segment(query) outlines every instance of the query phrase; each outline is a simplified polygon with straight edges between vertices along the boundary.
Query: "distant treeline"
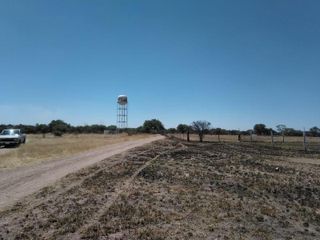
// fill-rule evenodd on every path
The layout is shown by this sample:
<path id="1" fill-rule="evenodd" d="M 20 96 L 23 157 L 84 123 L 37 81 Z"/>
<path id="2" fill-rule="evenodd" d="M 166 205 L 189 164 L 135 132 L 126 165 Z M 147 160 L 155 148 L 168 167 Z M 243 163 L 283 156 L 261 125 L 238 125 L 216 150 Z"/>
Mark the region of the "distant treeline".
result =
<path id="1" fill-rule="evenodd" d="M 41 124 L 31 125 L 19 124 L 15 125 L 11 124 L 0 124 L 0 132 L 4 129 L 10 128 L 21 129 L 23 133 L 30 134 L 44 134 L 51 133 L 57 136 L 61 136 L 64 134 L 74 134 L 91 133 L 95 133 L 100 134 L 105 132 L 111 134 L 125 132 L 129 134 L 142 133 L 165 133 L 166 131 L 162 123 L 158 120 L 155 119 L 151 120 L 146 120 L 143 125 L 137 128 L 118 129 L 116 125 L 112 125 L 106 126 L 107 125 L 98 124 L 78 126 L 73 126 L 67 123 L 62 120 L 54 120 L 47 124 Z"/>
<path id="2" fill-rule="evenodd" d="M 14 128 L 21 129 L 23 133 L 30 134 L 43 134 L 52 133 L 57 136 L 60 136 L 66 133 L 80 134 L 81 133 L 102 133 L 106 130 L 112 133 L 116 131 L 117 127 L 114 125 L 107 126 L 99 124 L 79 126 L 73 126 L 61 120 L 54 120 L 47 124 L 25 125 L 24 124 L 12 125 L 0 125 L 0 130 L 2 130 L 6 128 Z"/>
<path id="3" fill-rule="evenodd" d="M 111 134 L 119 132 L 126 132 L 130 134 L 141 133 L 180 133 L 198 133 L 191 125 L 184 124 L 180 124 L 175 128 L 166 129 L 162 123 L 162 122 L 156 119 L 146 120 L 142 126 L 136 128 L 118 129 L 116 125 L 112 125 L 106 126 L 101 124 L 97 124 L 80 126 L 73 126 L 61 120 L 54 120 L 47 124 L 26 125 L 22 124 L 14 125 L 10 125 L 0 124 L 0 131 L 7 128 L 16 128 L 20 129 L 27 134 L 44 134 L 51 133 L 57 136 L 60 136 L 66 133 L 74 134 L 89 133 L 102 133 L 106 132 Z M 248 135 L 252 134 L 263 135 L 270 135 L 272 131 L 273 135 L 297 136 L 302 136 L 304 131 L 288 128 L 284 125 L 278 125 L 276 130 L 269 128 L 267 128 L 265 124 L 255 124 L 253 128 L 245 131 L 222 129 L 224 128 L 207 128 L 203 130 L 203 134 L 226 135 Z M 320 130 L 318 127 L 314 127 L 305 132 L 309 136 L 320 136 Z"/>
<path id="4" fill-rule="evenodd" d="M 222 135 L 249 135 L 254 134 L 259 135 L 263 135 L 270 136 L 272 131 L 273 135 L 290 136 L 303 136 L 303 131 L 294 129 L 295 128 L 289 128 L 282 124 L 280 124 L 276 126 L 276 130 L 269 128 L 264 124 L 255 124 L 253 128 L 254 129 L 249 129 L 245 131 L 235 130 L 231 130 L 220 128 L 213 128 L 205 129 L 205 134 Z M 183 124 L 179 124 L 176 128 L 170 128 L 166 130 L 167 132 L 172 133 L 184 133 L 188 131 L 189 129 L 190 133 L 194 133 L 194 127 Z M 305 131 L 306 135 L 309 136 L 320 136 L 320 130 L 319 128 L 315 126 Z"/>

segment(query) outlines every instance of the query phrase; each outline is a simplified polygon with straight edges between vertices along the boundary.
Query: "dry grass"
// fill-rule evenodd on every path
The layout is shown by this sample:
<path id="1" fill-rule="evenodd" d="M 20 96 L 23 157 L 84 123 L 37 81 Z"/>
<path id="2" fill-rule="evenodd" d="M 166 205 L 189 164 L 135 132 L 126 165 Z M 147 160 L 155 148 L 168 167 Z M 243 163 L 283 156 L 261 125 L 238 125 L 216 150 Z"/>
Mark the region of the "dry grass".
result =
<path id="1" fill-rule="evenodd" d="M 88 134 L 70 135 L 72 134 L 61 137 L 55 137 L 51 135 L 47 135 L 45 139 L 40 135 L 27 135 L 27 144 L 23 144 L 17 148 L 10 148 L 0 149 L 0 168 L 12 168 L 20 166 L 33 164 L 48 160 L 69 156 L 108 145 L 122 142 L 132 140 L 140 139 L 149 137 L 151 135 L 142 134 L 129 136 L 126 134 L 113 135 L 93 134 Z"/>

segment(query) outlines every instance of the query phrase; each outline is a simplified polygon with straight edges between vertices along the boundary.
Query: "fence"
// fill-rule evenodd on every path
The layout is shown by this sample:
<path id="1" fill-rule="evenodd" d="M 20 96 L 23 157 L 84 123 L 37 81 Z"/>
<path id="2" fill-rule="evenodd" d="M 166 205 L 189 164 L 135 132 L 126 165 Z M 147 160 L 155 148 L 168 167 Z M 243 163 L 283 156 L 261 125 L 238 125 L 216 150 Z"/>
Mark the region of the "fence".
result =
<path id="1" fill-rule="evenodd" d="M 273 135 L 275 136 L 269 135 L 270 136 L 265 135 L 261 136 L 253 134 L 254 135 L 241 135 L 240 140 L 241 142 L 245 142 L 250 143 L 248 142 L 256 143 L 269 144 L 275 146 L 289 146 L 287 147 L 293 146 L 297 148 L 300 148 L 304 150 L 315 151 L 320 151 L 320 137 L 302 136 L 285 136 L 283 142 L 283 137 L 278 135 Z M 238 135 L 216 135 L 208 134 L 204 136 L 204 141 L 211 142 L 239 142 Z M 176 137 L 187 141 L 187 134 L 170 134 Z M 198 141 L 199 139 L 198 134 L 190 134 L 190 141 Z"/>

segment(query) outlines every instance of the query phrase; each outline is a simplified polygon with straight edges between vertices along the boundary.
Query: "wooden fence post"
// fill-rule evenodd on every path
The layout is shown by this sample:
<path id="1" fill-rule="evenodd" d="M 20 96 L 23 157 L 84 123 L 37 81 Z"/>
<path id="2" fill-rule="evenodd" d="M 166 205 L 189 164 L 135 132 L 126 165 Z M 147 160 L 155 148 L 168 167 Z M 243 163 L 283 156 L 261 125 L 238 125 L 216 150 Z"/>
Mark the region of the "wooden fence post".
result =
<path id="1" fill-rule="evenodd" d="M 307 152 L 307 148 L 306 135 L 305 130 L 304 128 L 303 135 L 303 141 L 304 151 Z"/>

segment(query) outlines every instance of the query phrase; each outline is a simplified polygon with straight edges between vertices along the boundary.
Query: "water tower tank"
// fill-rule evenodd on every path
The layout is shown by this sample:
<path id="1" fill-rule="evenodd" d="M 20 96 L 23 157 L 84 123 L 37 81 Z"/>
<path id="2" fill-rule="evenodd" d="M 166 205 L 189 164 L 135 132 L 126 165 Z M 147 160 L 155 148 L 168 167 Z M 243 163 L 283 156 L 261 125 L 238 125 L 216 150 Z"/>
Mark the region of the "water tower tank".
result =
<path id="1" fill-rule="evenodd" d="M 128 97 L 125 95 L 119 95 L 117 99 L 117 125 L 119 129 L 124 129 L 128 127 Z"/>
<path id="2" fill-rule="evenodd" d="M 122 105 L 126 105 L 128 103 L 128 99 L 126 95 L 119 95 L 118 98 L 117 103 L 118 101 L 118 104 Z"/>

